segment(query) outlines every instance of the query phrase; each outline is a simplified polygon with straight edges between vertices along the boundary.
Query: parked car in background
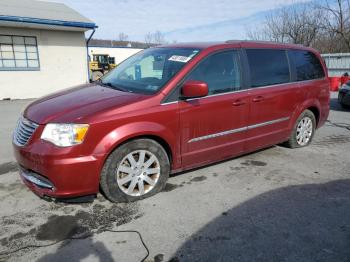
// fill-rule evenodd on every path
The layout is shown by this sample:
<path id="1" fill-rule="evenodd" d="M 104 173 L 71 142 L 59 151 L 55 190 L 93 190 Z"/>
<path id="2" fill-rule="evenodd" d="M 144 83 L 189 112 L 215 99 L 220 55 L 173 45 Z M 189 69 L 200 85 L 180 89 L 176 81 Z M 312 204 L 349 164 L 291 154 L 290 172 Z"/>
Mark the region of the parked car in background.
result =
<path id="1" fill-rule="evenodd" d="M 342 107 L 346 108 L 350 108 L 350 81 L 349 81 L 345 83 L 340 87 L 338 94 L 338 101 Z"/>
<path id="2" fill-rule="evenodd" d="M 68 198 L 94 194 L 101 188 L 108 199 L 115 202 L 135 201 L 155 194 L 163 189 L 170 174 L 216 162 L 284 142 L 291 148 L 303 147 L 310 144 L 317 128 L 325 124 L 329 111 L 329 83 L 324 63 L 315 50 L 301 46 L 261 42 L 228 41 L 220 43 L 196 43 L 168 45 L 147 49 L 129 58 L 95 83 L 80 86 L 41 98 L 28 106 L 19 120 L 13 138 L 14 152 L 21 169 L 20 173 L 25 184 L 38 195 L 59 198 Z"/>

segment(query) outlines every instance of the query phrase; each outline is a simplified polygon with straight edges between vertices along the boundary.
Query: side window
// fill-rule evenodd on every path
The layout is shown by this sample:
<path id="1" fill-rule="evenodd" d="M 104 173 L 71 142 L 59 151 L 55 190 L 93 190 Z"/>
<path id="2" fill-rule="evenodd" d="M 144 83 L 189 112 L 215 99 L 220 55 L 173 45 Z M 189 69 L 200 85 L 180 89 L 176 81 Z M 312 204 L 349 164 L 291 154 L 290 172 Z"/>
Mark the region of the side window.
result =
<path id="1" fill-rule="evenodd" d="M 293 51 L 289 51 L 293 60 L 295 66 L 296 72 L 297 81 L 311 80 L 314 79 L 323 78 L 325 75 L 323 68 L 318 58 L 312 52 L 299 50 L 291 50 Z"/>
<path id="2" fill-rule="evenodd" d="M 240 89 L 241 85 L 239 62 L 239 56 L 237 51 L 226 51 L 224 52 L 218 53 L 211 55 L 203 60 L 186 78 L 186 80 L 198 80 L 208 83 L 209 95 L 222 93 L 234 91 Z"/>
<path id="3" fill-rule="evenodd" d="M 285 50 L 263 49 L 247 49 L 246 52 L 248 58 L 249 68 L 250 68 L 251 84 L 252 87 L 256 87 L 272 85 L 286 83 L 290 82 L 290 76 L 289 65 L 287 55 Z"/>

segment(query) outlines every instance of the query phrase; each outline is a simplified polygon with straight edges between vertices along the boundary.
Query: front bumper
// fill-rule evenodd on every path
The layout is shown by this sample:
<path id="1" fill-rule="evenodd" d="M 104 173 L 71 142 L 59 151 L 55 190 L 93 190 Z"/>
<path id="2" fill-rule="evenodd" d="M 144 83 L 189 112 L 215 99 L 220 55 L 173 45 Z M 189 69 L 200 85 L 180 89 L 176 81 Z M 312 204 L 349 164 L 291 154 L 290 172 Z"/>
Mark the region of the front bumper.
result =
<path id="1" fill-rule="evenodd" d="M 68 149 L 58 148 L 51 144 L 39 139 L 30 143 L 26 146 L 22 147 L 13 144 L 15 157 L 21 168 L 20 173 L 21 178 L 26 185 L 35 193 L 41 197 L 65 198 L 69 198 L 87 195 L 96 194 L 99 189 L 99 177 L 103 162 L 103 156 L 83 156 L 63 151 Z"/>

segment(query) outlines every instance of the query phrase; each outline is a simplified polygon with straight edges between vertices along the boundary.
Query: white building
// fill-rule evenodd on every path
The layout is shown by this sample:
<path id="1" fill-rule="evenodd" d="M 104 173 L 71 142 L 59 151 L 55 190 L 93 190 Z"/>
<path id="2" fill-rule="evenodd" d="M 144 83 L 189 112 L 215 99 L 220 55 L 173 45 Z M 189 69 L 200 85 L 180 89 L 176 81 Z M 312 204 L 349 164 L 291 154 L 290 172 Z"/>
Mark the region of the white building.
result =
<path id="1" fill-rule="evenodd" d="M 88 82 L 88 73 L 87 50 L 85 36 L 86 31 L 95 29 L 96 25 L 90 20 L 63 4 L 30 0 L 0 0 L 0 99 L 35 98 L 76 85 Z"/>

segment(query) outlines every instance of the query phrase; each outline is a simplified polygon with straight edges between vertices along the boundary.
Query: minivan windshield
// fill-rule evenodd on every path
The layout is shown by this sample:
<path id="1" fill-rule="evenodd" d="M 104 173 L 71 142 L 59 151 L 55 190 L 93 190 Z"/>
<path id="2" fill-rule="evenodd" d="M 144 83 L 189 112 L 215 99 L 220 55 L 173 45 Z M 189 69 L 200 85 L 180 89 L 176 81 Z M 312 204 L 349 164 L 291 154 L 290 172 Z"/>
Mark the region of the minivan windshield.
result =
<path id="1" fill-rule="evenodd" d="M 153 94 L 160 90 L 172 77 L 180 71 L 183 66 L 199 53 L 200 49 L 186 48 L 149 48 L 129 58 L 120 64 L 114 69 L 100 79 L 100 83 L 108 87 L 128 92 L 131 92 L 147 94 Z"/>

